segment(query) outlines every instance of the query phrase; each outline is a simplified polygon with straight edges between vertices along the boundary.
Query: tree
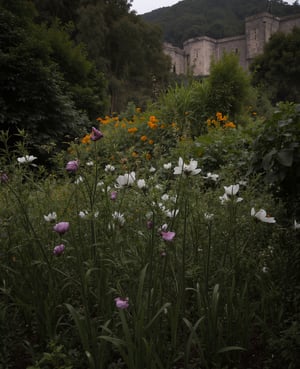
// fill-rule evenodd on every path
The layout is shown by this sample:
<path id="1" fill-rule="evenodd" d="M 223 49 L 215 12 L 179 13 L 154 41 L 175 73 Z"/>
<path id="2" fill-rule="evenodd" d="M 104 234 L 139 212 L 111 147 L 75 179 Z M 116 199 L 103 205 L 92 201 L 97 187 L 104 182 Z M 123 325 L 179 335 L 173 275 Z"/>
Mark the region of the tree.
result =
<path id="1" fill-rule="evenodd" d="M 250 78 L 239 64 L 239 60 L 237 55 L 232 53 L 224 53 L 224 54 L 221 60 L 217 62 L 213 61 L 211 66 L 210 75 L 208 79 L 208 91 L 207 110 L 213 116 L 217 110 L 224 114 L 228 114 L 232 116 L 239 113 L 250 91 Z"/>
<path id="2" fill-rule="evenodd" d="M 294 28 L 290 34 L 278 33 L 274 34 L 266 45 L 263 54 L 258 56 L 249 67 L 253 75 L 253 84 L 257 86 L 261 86 L 268 91 L 273 102 L 286 101 L 300 102 L 300 28 Z"/>

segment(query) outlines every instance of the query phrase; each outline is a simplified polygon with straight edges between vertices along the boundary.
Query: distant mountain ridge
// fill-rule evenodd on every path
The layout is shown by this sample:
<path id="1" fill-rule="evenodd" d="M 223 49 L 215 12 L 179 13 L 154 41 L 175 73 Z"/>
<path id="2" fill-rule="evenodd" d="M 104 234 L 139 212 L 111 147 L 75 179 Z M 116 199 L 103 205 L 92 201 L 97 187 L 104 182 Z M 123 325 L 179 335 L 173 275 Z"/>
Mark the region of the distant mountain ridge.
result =
<path id="1" fill-rule="evenodd" d="M 244 30 L 244 21 L 246 17 L 259 13 L 267 11 L 278 17 L 300 13 L 300 5 L 295 2 L 292 6 L 281 0 L 189 0 L 183 0 L 172 6 L 158 9 L 142 15 L 142 18 L 147 22 L 159 25 L 162 29 L 164 41 L 165 41 L 177 46 L 182 46 L 183 42 L 191 38 L 204 35 L 215 38 L 229 37 L 243 34 Z"/>

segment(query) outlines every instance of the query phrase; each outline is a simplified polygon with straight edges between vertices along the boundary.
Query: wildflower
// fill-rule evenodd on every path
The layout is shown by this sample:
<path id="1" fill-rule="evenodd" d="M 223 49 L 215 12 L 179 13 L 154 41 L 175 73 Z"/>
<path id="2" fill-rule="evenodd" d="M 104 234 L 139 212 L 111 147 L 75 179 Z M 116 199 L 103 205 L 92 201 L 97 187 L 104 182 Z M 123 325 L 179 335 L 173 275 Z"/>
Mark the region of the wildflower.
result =
<path id="1" fill-rule="evenodd" d="M 135 180 L 135 172 L 130 172 L 132 173 L 126 173 L 125 175 L 121 175 L 116 179 L 118 188 L 119 187 L 122 187 L 129 186 L 133 184 Z"/>
<path id="2" fill-rule="evenodd" d="M 124 225 L 125 221 L 125 219 L 124 214 L 123 214 L 119 212 L 115 211 L 112 215 L 113 219 L 117 221 L 121 226 Z"/>
<path id="3" fill-rule="evenodd" d="M 198 162 L 192 159 L 191 159 L 189 164 L 185 164 L 182 158 L 180 157 L 178 161 L 178 166 L 174 168 L 174 174 L 176 175 L 180 175 L 183 173 L 187 174 L 186 175 L 190 174 L 195 175 L 201 172 L 201 169 L 199 168 L 197 169 Z"/>
<path id="4" fill-rule="evenodd" d="M 79 161 L 77 160 L 72 160 L 74 161 L 69 161 L 66 166 L 66 170 L 69 172 L 76 172 L 78 169 L 79 165 Z"/>
<path id="5" fill-rule="evenodd" d="M 152 165 L 149 170 L 150 173 L 152 173 L 156 171 L 156 167 L 155 169 Z"/>
<path id="6" fill-rule="evenodd" d="M 262 272 L 264 273 L 268 273 L 269 272 L 269 268 L 265 266 L 262 268 Z"/>
<path id="7" fill-rule="evenodd" d="M 88 166 L 93 166 L 94 164 L 94 162 L 93 161 L 89 161 L 85 164 Z"/>
<path id="8" fill-rule="evenodd" d="M 300 229 L 300 223 L 296 223 L 298 222 L 295 220 L 294 221 L 294 228 L 295 230 Z"/>
<path id="9" fill-rule="evenodd" d="M 141 139 L 140 137 L 141 141 L 145 142 L 146 140 L 147 142 L 148 137 L 147 139 L 147 136 L 143 135 L 142 137 L 141 135 Z"/>
<path id="10" fill-rule="evenodd" d="M 148 220 L 146 223 L 147 230 L 148 228 L 149 230 L 153 228 L 153 221 L 151 220 Z"/>
<path id="11" fill-rule="evenodd" d="M 207 220 L 211 220 L 214 216 L 214 214 L 210 213 L 204 213 L 204 218 Z"/>
<path id="12" fill-rule="evenodd" d="M 236 125 L 232 122 L 228 122 L 226 123 L 225 123 L 223 127 L 226 128 L 236 128 Z"/>
<path id="13" fill-rule="evenodd" d="M 161 197 L 162 200 L 164 201 L 168 201 L 169 199 L 169 195 L 167 194 L 163 194 Z"/>
<path id="14" fill-rule="evenodd" d="M 217 174 L 213 174 L 209 172 L 208 174 L 207 172 L 207 176 L 203 177 L 206 179 L 210 179 L 214 181 L 217 181 L 219 177 L 219 175 Z"/>
<path id="15" fill-rule="evenodd" d="M 139 179 L 137 182 L 137 184 L 138 188 L 142 189 L 146 187 L 146 183 L 144 179 Z"/>
<path id="16" fill-rule="evenodd" d="M 263 222 L 270 223 L 276 223 L 276 221 L 274 217 L 269 217 L 264 209 L 260 209 L 257 213 L 253 207 L 251 210 L 251 216 L 252 216 Z"/>
<path id="17" fill-rule="evenodd" d="M 150 145 L 153 145 L 154 143 L 155 142 L 151 139 L 148 141 Z"/>
<path id="18" fill-rule="evenodd" d="M 145 155 L 146 159 L 147 160 L 149 160 L 147 161 L 151 160 L 152 157 L 150 153 L 146 153 L 146 157 Z"/>
<path id="19" fill-rule="evenodd" d="M 56 212 L 52 212 L 52 213 L 47 214 L 49 215 L 44 215 L 44 218 L 46 222 L 50 222 L 53 221 L 57 219 L 57 215 Z"/>
<path id="20" fill-rule="evenodd" d="M 103 134 L 101 131 L 94 127 L 92 127 L 92 130 L 91 137 L 90 137 L 92 141 L 97 141 L 105 136 Z"/>
<path id="21" fill-rule="evenodd" d="M 128 133 L 134 134 L 133 133 L 137 132 L 138 129 L 135 127 L 131 127 L 133 128 L 128 128 Z"/>
<path id="22" fill-rule="evenodd" d="M 56 256 L 58 256 L 62 255 L 65 249 L 65 248 L 64 244 L 60 244 L 60 245 L 55 246 L 53 250 L 53 254 Z"/>
<path id="23" fill-rule="evenodd" d="M 85 144 L 89 144 L 91 140 L 91 136 L 90 134 L 86 134 L 81 140 L 81 143 Z"/>
<path id="24" fill-rule="evenodd" d="M 53 228 L 54 231 L 62 235 L 62 234 L 66 233 L 69 229 L 69 222 L 59 222 L 61 223 L 57 223 Z"/>
<path id="25" fill-rule="evenodd" d="M 229 196 L 232 196 L 237 194 L 239 190 L 239 184 L 236 184 L 236 185 L 224 186 L 225 194 Z"/>
<path id="26" fill-rule="evenodd" d="M 124 298 L 118 297 L 114 299 L 115 303 L 117 308 L 123 310 L 128 308 L 129 306 L 129 299 L 128 297 Z"/>
<path id="27" fill-rule="evenodd" d="M 88 215 L 88 211 L 86 210 L 81 211 L 79 213 L 79 217 L 82 218 L 82 219 L 87 217 Z"/>
<path id="28" fill-rule="evenodd" d="M 163 165 L 164 169 L 168 170 L 169 169 L 173 166 L 172 165 L 169 161 L 169 163 Z"/>
<path id="29" fill-rule="evenodd" d="M 108 164 L 106 165 L 104 170 L 107 172 L 111 172 L 115 171 L 115 167 L 112 165 Z"/>
<path id="30" fill-rule="evenodd" d="M 5 173 L 0 173 L 0 183 L 7 183 L 8 181 L 8 175 Z"/>
<path id="31" fill-rule="evenodd" d="M 17 158 L 17 161 L 21 164 L 26 163 L 30 163 L 35 160 L 37 159 L 37 157 L 30 155 L 24 155 L 26 156 Z"/>
<path id="32" fill-rule="evenodd" d="M 117 192 L 116 191 L 112 191 L 110 194 L 110 199 L 113 201 L 117 199 Z"/>
<path id="33" fill-rule="evenodd" d="M 175 232 L 167 231 L 163 231 L 162 230 L 161 235 L 164 241 L 173 241 L 174 238 L 176 234 Z"/>
<path id="34" fill-rule="evenodd" d="M 178 215 L 179 211 L 179 209 L 170 210 L 166 209 L 168 210 L 165 210 L 165 213 L 167 217 L 172 218 L 176 217 Z"/>
<path id="35" fill-rule="evenodd" d="M 75 181 L 74 183 L 77 184 L 81 184 L 79 183 L 83 182 L 83 177 L 81 176 L 79 176 Z"/>

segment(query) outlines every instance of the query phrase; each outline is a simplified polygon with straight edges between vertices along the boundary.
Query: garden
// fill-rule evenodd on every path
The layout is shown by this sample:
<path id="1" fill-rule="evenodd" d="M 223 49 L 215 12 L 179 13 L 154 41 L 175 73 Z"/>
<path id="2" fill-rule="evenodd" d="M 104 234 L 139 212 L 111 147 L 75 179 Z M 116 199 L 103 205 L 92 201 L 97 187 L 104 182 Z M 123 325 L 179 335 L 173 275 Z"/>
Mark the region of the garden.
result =
<path id="1" fill-rule="evenodd" d="M 299 368 L 299 311 L 300 215 L 299 211 L 300 139 L 300 106 L 293 103 L 281 103 L 269 111 L 268 118 L 250 106 L 240 108 L 236 121 L 219 111 L 195 124 L 196 110 L 194 103 L 207 91 L 203 83 L 193 83 L 191 88 L 176 86 L 144 112 L 132 103 L 124 113 L 97 118 L 93 127 L 87 127 L 86 133 L 69 144 L 68 149 L 53 156 L 51 168 L 39 163 L 39 158 L 31 153 L 26 132 L 20 130 L 13 149 L 9 146 L 10 137 L 6 131 L 1 136 L 0 235 L 1 239 L 0 368 L 111 369 L 132 369 Z"/>

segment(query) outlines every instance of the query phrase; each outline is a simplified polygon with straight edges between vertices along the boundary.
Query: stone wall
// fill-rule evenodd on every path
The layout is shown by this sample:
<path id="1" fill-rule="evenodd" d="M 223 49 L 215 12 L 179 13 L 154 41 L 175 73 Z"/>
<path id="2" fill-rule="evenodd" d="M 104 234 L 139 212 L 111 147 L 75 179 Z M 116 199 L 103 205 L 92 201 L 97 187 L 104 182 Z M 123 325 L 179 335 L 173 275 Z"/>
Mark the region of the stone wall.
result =
<path id="1" fill-rule="evenodd" d="M 280 31 L 286 33 L 290 32 L 295 27 L 300 27 L 300 14 L 279 18 L 265 12 L 246 18 L 245 23 L 245 34 L 240 36 L 216 39 L 205 36 L 190 39 L 184 42 L 182 49 L 174 46 L 168 43 L 164 43 L 164 52 L 171 57 L 172 65 L 172 71 L 177 74 L 184 74 L 191 73 L 197 76 L 208 76 L 210 72 L 210 66 L 212 59 L 217 61 L 221 59 L 224 52 L 233 52 L 239 55 L 240 64 L 246 71 L 254 57 L 262 53 L 265 45 L 273 33 Z"/>

